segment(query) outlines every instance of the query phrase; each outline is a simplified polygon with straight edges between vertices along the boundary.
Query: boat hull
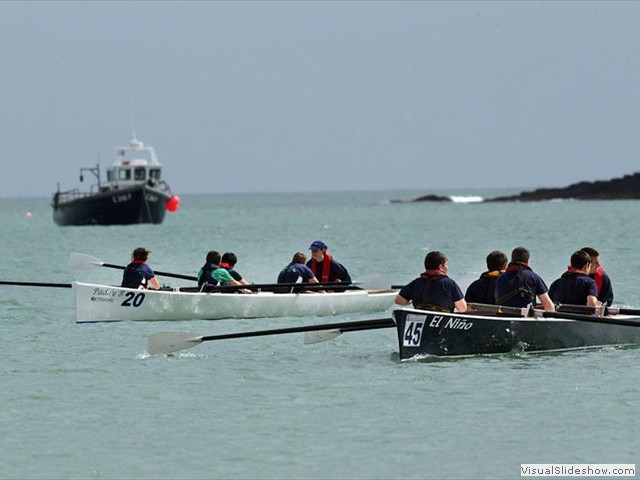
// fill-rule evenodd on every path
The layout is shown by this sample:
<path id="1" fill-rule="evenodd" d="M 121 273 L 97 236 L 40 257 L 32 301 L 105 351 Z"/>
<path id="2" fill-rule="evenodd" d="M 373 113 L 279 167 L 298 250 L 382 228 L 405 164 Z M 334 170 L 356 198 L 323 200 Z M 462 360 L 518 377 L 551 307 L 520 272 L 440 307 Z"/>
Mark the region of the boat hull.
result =
<path id="1" fill-rule="evenodd" d="M 166 212 L 166 201 L 170 198 L 170 194 L 165 190 L 161 190 L 144 184 L 122 189 L 112 190 L 110 189 L 96 194 L 80 196 L 67 201 L 62 201 L 54 194 L 53 207 L 53 218 L 55 223 L 62 226 L 109 225 L 123 225 L 147 223 L 160 224 L 164 219 Z"/>
<path id="2" fill-rule="evenodd" d="M 139 290 L 86 283 L 73 282 L 73 288 L 76 311 L 76 319 L 77 323 L 132 320 L 137 321 L 185 320 L 204 319 L 209 320 L 239 318 L 252 318 L 298 316 L 325 316 L 364 312 L 376 312 L 388 310 L 392 305 L 397 292 L 385 291 L 348 290 L 343 292 L 325 293 L 282 293 L 262 292 L 250 294 L 228 293 L 197 293 L 174 291 Z"/>
<path id="3" fill-rule="evenodd" d="M 400 356 L 402 360 L 416 357 L 437 356 L 462 356 L 484 354 L 494 354 L 572 350 L 612 345 L 640 344 L 640 327 L 595 323 L 565 319 L 498 317 L 424 311 L 406 308 L 393 311 L 393 315 L 397 329 Z M 640 317 L 618 315 L 610 318 L 638 321 L 640 326 Z"/>

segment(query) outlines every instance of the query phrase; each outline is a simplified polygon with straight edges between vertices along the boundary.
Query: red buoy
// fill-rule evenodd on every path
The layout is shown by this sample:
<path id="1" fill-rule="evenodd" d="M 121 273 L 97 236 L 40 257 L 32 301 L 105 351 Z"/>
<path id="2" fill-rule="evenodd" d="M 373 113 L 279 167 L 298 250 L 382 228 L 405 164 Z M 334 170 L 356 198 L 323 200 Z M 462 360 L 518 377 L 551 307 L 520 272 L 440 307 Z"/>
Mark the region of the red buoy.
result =
<path id="1" fill-rule="evenodd" d="M 173 195 L 167 200 L 165 204 L 166 208 L 169 212 L 176 212 L 179 208 L 180 204 L 180 200 L 179 196 L 175 195 Z"/>

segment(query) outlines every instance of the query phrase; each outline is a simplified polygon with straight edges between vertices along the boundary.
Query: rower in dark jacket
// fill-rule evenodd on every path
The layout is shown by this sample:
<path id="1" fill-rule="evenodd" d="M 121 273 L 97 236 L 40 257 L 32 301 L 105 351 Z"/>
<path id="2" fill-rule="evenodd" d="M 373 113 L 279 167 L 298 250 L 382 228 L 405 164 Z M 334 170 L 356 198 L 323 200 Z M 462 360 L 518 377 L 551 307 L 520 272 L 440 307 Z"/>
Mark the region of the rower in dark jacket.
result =
<path id="1" fill-rule="evenodd" d="M 599 306 L 602 304 L 597 298 L 597 287 L 595 282 L 588 274 L 591 267 L 591 258 L 587 252 L 581 250 L 573 253 L 570 260 L 570 265 L 565 273 L 551 284 L 549 291 L 549 295 L 554 303 L 559 304 Z"/>
<path id="2" fill-rule="evenodd" d="M 530 304 L 535 303 L 536 295 L 543 307 L 547 311 L 555 311 L 554 305 L 548 294 L 548 289 L 542 278 L 529 267 L 530 252 L 523 247 L 517 247 L 512 251 L 511 260 L 506 270 L 496 281 L 495 294 L 495 304 L 520 308 L 526 307 Z"/>
<path id="3" fill-rule="evenodd" d="M 506 254 L 496 250 L 488 254 L 486 258 L 487 271 L 483 272 L 480 277 L 469 285 L 465 294 L 465 299 L 467 303 L 495 304 L 495 297 L 494 295 L 496 282 L 498 278 L 506 269 L 508 261 Z"/>
<path id="4" fill-rule="evenodd" d="M 426 310 L 449 312 L 457 311 L 464 313 L 467 309 L 467 305 L 461 290 L 455 281 L 447 276 L 448 270 L 448 260 L 444 254 L 438 251 L 428 252 L 424 260 L 425 272 L 401 289 L 395 299 L 395 303 L 401 305 L 413 304 L 414 308 Z"/>
<path id="5" fill-rule="evenodd" d="M 318 281 L 310 268 L 305 265 L 307 258 L 303 252 L 296 252 L 293 256 L 291 261 L 279 274 L 277 280 L 278 283 L 299 283 L 303 282 L 318 283 Z"/>
<path id="6" fill-rule="evenodd" d="M 146 264 L 150 251 L 143 247 L 138 247 L 133 251 L 131 261 L 124 270 L 121 286 L 126 288 L 145 289 L 154 289 L 158 290 L 160 287 L 159 282 L 150 266 Z"/>
<path id="7" fill-rule="evenodd" d="M 599 252 L 593 248 L 589 247 L 585 247 L 581 249 L 590 255 L 591 259 L 591 266 L 589 276 L 595 281 L 598 292 L 597 296 L 599 301 L 609 306 L 613 304 L 614 295 L 610 278 L 603 268 L 600 263 Z"/>

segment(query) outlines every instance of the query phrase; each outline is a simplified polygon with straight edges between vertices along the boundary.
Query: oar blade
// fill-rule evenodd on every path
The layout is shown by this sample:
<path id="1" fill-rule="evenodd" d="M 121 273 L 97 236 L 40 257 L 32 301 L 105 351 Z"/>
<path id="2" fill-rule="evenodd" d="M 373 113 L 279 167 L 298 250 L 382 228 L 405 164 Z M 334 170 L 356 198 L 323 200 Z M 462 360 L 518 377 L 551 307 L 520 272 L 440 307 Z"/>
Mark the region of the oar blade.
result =
<path id="1" fill-rule="evenodd" d="M 148 337 L 148 352 L 152 355 L 163 355 L 191 348 L 203 341 L 201 336 L 195 336 L 191 333 L 175 332 L 159 332 Z"/>
<path id="2" fill-rule="evenodd" d="M 95 257 L 91 256 L 87 254 L 76 252 L 71 252 L 69 255 L 69 264 L 70 268 L 75 269 L 86 269 L 91 268 L 97 266 L 103 266 L 104 262 Z"/>
<path id="3" fill-rule="evenodd" d="M 333 330 L 310 331 L 304 333 L 304 344 L 306 345 L 319 343 L 330 340 L 337 337 L 343 333 L 338 329 Z"/>

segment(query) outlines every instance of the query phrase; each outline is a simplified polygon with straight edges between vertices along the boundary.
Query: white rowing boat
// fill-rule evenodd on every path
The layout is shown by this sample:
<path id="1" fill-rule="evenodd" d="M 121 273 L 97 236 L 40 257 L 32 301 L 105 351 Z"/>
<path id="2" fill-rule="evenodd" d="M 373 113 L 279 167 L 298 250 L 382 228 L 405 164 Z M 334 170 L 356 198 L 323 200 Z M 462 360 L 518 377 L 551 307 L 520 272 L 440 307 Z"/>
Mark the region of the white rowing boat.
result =
<path id="1" fill-rule="evenodd" d="M 391 307 L 397 292 L 393 290 L 348 290 L 340 292 L 314 293 L 276 293 L 263 291 L 251 294 L 186 292 L 177 290 L 140 290 L 104 285 L 72 282 L 75 303 L 77 323 L 132 320 L 138 321 L 178 320 L 280 317 L 297 316 L 324 316 L 363 312 L 378 312 L 387 310 Z"/>

